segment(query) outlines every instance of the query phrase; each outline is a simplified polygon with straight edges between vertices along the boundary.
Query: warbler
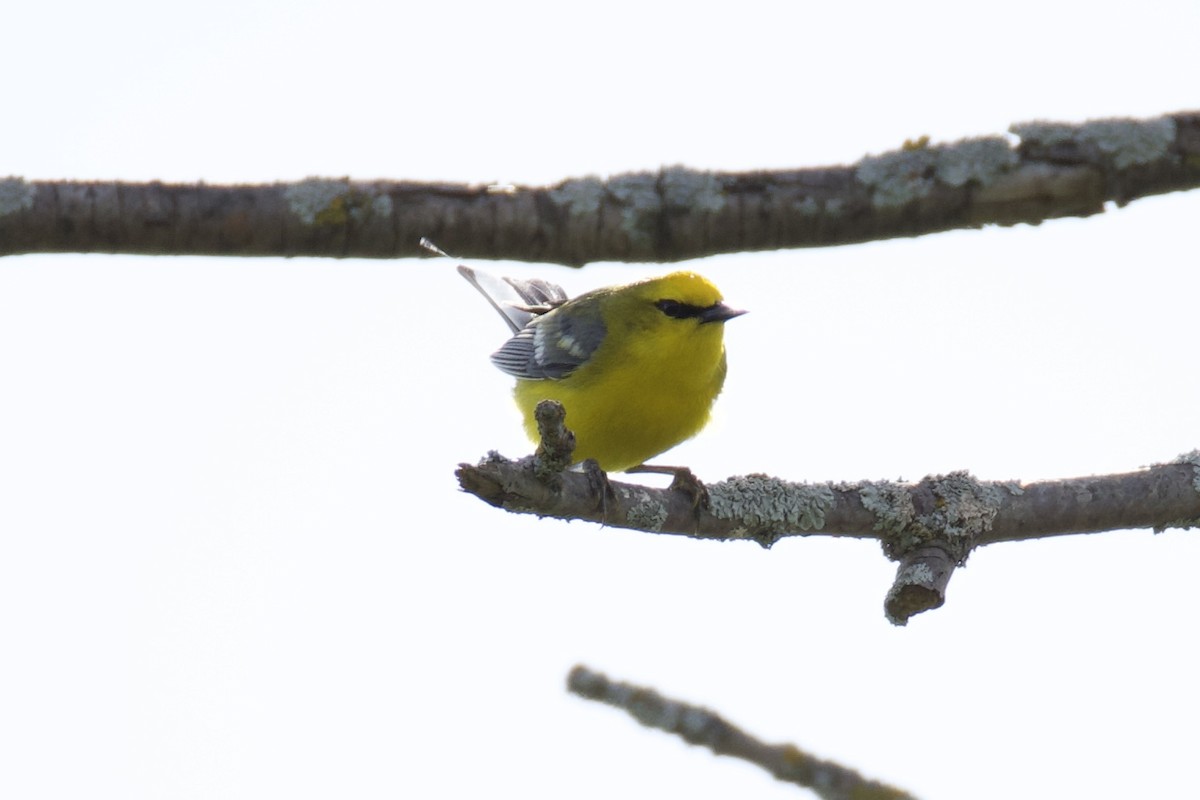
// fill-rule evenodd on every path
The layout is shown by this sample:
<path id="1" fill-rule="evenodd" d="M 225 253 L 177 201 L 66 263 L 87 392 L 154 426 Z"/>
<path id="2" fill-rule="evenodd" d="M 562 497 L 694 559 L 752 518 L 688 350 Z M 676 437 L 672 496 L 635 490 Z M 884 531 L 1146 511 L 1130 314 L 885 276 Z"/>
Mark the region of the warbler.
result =
<path id="1" fill-rule="evenodd" d="M 711 407 L 722 388 L 727 372 L 723 323 L 746 312 L 725 305 L 717 288 L 700 274 L 681 272 L 622 286 L 596 289 L 569 300 L 563 288 L 543 280 L 502 279 L 459 265 L 458 271 L 487 298 L 510 326 L 513 336 L 490 357 L 498 368 L 517 379 L 513 397 L 524 416 L 525 431 L 536 442 L 538 437 L 534 409 L 543 398 L 559 401 L 566 411 L 566 426 L 576 434 L 575 461 L 594 459 L 605 472 L 624 472 L 696 435 L 708 423 Z"/>

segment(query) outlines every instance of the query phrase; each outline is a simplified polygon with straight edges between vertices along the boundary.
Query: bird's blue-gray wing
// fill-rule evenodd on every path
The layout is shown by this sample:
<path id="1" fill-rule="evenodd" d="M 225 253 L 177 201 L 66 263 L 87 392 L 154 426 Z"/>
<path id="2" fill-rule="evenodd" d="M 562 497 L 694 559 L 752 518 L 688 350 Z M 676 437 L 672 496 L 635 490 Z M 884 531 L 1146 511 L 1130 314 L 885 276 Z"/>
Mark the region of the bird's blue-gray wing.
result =
<path id="1" fill-rule="evenodd" d="M 493 363 L 504 372 L 522 379 L 556 379 L 563 378 L 588 361 L 604 339 L 606 328 L 596 303 L 578 300 L 568 306 L 536 316 L 491 356 Z"/>

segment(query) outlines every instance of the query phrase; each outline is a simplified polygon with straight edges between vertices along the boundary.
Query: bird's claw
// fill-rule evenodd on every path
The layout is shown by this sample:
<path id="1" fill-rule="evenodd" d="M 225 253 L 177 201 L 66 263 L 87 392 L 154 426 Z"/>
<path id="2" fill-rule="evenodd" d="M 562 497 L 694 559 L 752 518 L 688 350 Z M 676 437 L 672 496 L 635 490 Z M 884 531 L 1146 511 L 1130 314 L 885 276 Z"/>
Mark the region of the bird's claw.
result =
<path id="1" fill-rule="evenodd" d="M 706 487 L 700 479 L 687 467 L 664 466 L 642 464 L 626 471 L 631 473 L 672 474 L 672 481 L 668 490 L 681 493 L 689 499 L 694 525 L 698 530 L 701 511 L 708 509 L 709 505 L 709 495 Z"/>
<path id="2" fill-rule="evenodd" d="M 681 492 L 690 497 L 692 510 L 696 514 L 708 508 L 709 502 L 709 495 L 705 485 L 688 467 L 674 467 L 673 472 L 673 478 L 669 490 Z"/>
<path id="3" fill-rule="evenodd" d="M 601 525 L 607 524 L 607 513 L 610 498 L 615 504 L 616 494 L 606 474 L 594 459 L 585 459 L 581 465 L 582 469 L 588 480 L 592 494 L 599 497 L 599 509 L 601 516 Z"/>

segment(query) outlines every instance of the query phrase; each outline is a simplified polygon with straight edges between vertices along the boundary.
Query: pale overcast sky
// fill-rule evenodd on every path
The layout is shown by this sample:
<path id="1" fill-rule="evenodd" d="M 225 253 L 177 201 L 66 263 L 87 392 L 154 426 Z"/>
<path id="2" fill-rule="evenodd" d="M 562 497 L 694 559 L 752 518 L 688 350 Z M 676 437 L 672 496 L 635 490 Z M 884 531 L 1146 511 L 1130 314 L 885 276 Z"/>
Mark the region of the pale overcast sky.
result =
<path id="1" fill-rule="evenodd" d="M 48 255 L 0 261 L 0 796 L 8 798 L 796 797 L 800 791 L 565 694 L 564 675 L 577 662 L 716 709 L 768 741 L 791 741 L 929 799 L 1181 797 L 1194 782 L 1199 541 L 1193 532 L 1126 532 L 985 547 L 953 578 L 946 606 L 895 629 L 881 615 L 893 568 L 874 543 L 791 538 L 767 552 L 745 543 L 701 542 L 506 515 L 457 490 L 453 468 L 493 450 L 528 453 L 506 379 L 487 360 L 506 327 L 445 260 L 347 261 Z M 32 178 L 259 182 L 319 176 L 537 183 L 678 164 L 718 170 L 848 163 L 925 134 L 938 141 L 1003 132 L 1013 121 L 1157 115 L 1200 107 L 1197 3 L 656 3 L 112 2 L 33 3 L 6 10 L 0 172 Z M 1200 447 L 1200 373 L 1196 371 L 1197 193 L 1150 198 L 1096 217 L 839 248 L 727 256 L 690 263 L 750 314 L 728 324 L 729 380 L 710 430 L 668 454 L 707 480 L 760 471 L 795 480 L 908 479 L 967 468 L 980 478 L 1029 480 L 1128 471 Z M 474 262 L 483 270 L 557 280 L 572 292 L 665 272 L 663 265 L 595 265 L 578 272 L 548 265 Z"/>

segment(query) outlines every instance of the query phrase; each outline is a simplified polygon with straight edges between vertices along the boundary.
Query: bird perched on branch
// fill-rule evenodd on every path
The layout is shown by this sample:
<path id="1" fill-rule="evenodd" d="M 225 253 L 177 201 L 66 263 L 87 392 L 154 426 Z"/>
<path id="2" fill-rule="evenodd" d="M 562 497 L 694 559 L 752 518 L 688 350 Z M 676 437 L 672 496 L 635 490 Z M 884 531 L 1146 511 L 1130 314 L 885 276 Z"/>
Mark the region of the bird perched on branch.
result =
<path id="1" fill-rule="evenodd" d="M 510 326 L 513 336 L 490 358 L 498 368 L 518 379 L 513 393 L 525 419 L 525 430 L 535 442 L 538 437 L 534 409 L 542 399 L 558 400 L 566 410 L 566 424 L 576 435 L 575 461 L 594 459 L 604 471 L 626 471 L 696 435 L 708 423 L 710 411 L 726 377 L 726 358 L 723 340 L 723 323 L 743 313 L 724 304 L 716 286 L 693 272 L 680 272 L 627 285 L 598 289 L 569 300 L 563 288 L 543 280 L 502 279 L 459 265 L 458 271 L 487 298 Z"/>

